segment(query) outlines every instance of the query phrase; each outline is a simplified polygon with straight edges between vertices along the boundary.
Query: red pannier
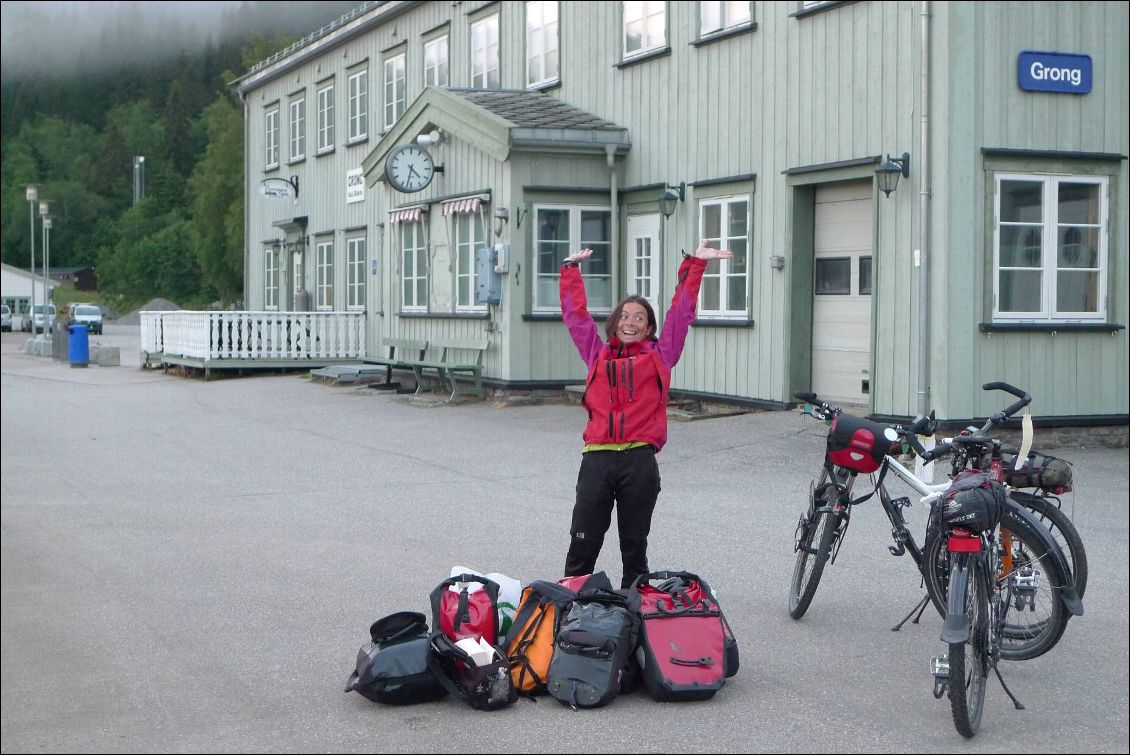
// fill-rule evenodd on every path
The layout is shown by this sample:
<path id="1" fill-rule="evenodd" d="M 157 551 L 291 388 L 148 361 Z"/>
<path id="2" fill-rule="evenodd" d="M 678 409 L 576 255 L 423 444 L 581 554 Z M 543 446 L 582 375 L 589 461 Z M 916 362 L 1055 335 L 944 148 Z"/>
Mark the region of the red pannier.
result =
<path id="1" fill-rule="evenodd" d="M 840 413 L 834 418 L 827 439 L 827 459 L 831 464 L 865 473 L 869 473 L 878 470 L 897 436 L 885 425 L 862 418 Z M 895 437 L 888 437 L 888 432 Z"/>
<path id="2" fill-rule="evenodd" d="M 493 646 L 499 642 L 498 598 L 499 586 L 493 580 L 474 574 L 463 574 L 443 580 L 432 592 L 430 598 L 434 630 L 443 632 L 454 642 L 463 638 L 482 639 Z M 480 583 L 483 589 L 470 590 L 470 583 Z M 456 590 L 448 589 L 456 586 Z"/>
<path id="3" fill-rule="evenodd" d="M 641 621 L 640 639 L 636 655 L 642 678 L 650 694 L 656 701 L 689 701 L 710 699 L 738 669 L 738 651 L 736 641 L 709 586 L 697 575 L 685 572 L 662 572 L 640 575 L 629 590 L 629 598 Z M 650 584 L 658 579 L 659 585 Z"/>

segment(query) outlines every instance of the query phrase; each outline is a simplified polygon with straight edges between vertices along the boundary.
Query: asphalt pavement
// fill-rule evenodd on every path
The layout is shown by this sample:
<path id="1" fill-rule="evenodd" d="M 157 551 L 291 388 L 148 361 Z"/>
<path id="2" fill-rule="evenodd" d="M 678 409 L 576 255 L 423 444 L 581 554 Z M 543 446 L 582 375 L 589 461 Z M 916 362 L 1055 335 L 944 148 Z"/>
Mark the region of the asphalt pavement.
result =
<path id="1" fill-rule="evenodd" d="M 969 742 L 955 733 L 947 702 L 933 699 L 929 661 L 940 650 L 941 619 L 931 610 L 896 634 L 890 629 L 923 595 L 913 561 L 888 554 L 889 524 L 874 502 L 858 507 L 838 559 L 827 571 L 806 617 L 796 622 L 787 615 L 786 594 L 794 560 L 793 533 L 823 451 L 826 427 L 795 412 L 766 412 L 671 424 L 668 447 L 659 456 L 663 483 L 650 543 L 651 566 L 696 571 L 713 585 L 740 644 L 741 669 L 711 701 L 657 704 L 640 691 L 597 710 L 575 712 L 548 697 L 486 714 L 451 701 L 390 708 L 342 691 L 372 621 L 397 610 L 429 612 L 428 593 L 457 564 L 526 581 L 561 576 L 585 414 L 574 404 L 503 406 L 475 401 L 443 406 L 356 386 L 328 386 L 295 374 L 199 380 L 139 368 L 138 327 L 108 325 L 101 341 L 122 346 L 122 366 L 81 368 L 20 352 L 26 335 L 3 334 L 0 367 L 2 418 L 2 752 L 1128 752 L 1128 450 L 1086 447 L 1051 451 L 1074 462 L 1077 487 L 1064 501 L 1088 549 L 1090 572 L 1083 616 L 1072 619 L 1058 647 L 1039 659 L 1001 664 L 1006 681 L 1026 707 L 1018 712 L 991 677 L 981 732 Z M 618 583 L 621 571 L 615 533 L 610 534 L 599 564 Z M 925 514 L 915 505 L 910 517 L 921 526 Z"/>

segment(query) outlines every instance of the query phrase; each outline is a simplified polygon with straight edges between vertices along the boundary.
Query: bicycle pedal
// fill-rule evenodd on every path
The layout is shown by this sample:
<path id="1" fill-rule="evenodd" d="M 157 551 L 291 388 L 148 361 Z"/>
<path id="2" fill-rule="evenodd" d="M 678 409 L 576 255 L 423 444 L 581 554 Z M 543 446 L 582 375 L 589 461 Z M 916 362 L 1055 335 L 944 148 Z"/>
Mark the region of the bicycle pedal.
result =
<path id="1" fill-rule="evenodd" d="M 899 508 L 908 508 L 912 505 L 909 497 L 905 497 L 900 497 L 891 499 L 891 503 Z"/>
<path id="2" fill-rule="evenodd" d="M 936 699 L 940 699 L 948 693 L 949 681 L 949 667 L 948 656 L 935 656 L 931 661 L 931 672 L 934 678 L 933 691 L 933 695 Z"/>

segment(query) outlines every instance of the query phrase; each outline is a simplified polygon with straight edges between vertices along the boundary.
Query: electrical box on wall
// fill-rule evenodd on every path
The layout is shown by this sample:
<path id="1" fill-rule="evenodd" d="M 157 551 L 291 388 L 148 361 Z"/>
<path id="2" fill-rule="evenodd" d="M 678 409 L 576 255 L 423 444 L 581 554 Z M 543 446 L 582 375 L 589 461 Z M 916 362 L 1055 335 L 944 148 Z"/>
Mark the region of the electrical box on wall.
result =
<path id="1" fill-rule="evenodd" d="M 498 254 L 497 247 L 493 248 L 484 246 L 476 249 L 475 255 L 476 273 L 476 281 L 475 302 L 479 304 L 485 303 L 497 305 L 501 303 L 502 289 L 502 279 L 501 274 L 498 270 Z"/>
<path id="2" fill-rule="evenodd" d="M 495 256 L 494 257 L 494 271 L 498 273 L 508 273 L 509 244 L 503 243 L 498 243 L 494 245 Z"/>

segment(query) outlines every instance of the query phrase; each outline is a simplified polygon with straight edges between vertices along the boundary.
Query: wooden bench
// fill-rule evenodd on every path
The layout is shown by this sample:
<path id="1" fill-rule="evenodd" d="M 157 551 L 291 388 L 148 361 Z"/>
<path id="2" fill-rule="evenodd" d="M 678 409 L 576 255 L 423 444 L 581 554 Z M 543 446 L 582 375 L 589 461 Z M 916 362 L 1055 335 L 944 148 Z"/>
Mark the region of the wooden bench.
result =
<path id="1" fill-rule="evenodd" d="M 417 385 L 416 393 L 420 393 L 425 370 L 434 370 L 441 386 L 449 384 L 452 392 L 449 401 L 460 395 L 456 374 L 469 374 L 474 382 L 475 392 L 479 398 L 486 398 L 482 382 L 482 368 L 483 356 L 489 345 L 489 339 L 484 338 L 473 340 L 437 340 L 429 343 L 430 348 L 440 351 L 439 359 L 407 360 L 406 364 L 412 368 L 416 377 Z"/>
<path id="2" fill-rule="evenodd" d="M 423 359 L 427 348 L 428 342 L 424 340 L 401 338 L 386 338 L 381 346 L 387 350 L 387 356 L 366 357 L 360 361 L 364 363 L 386 366 L 386 382 L 373 387 L 392 389 L 400 387 L 400 382 L 392 382 L 392 372 L 393 368 L 408 370 L 412 368 L 408 360 L 419 361 Z"/>

